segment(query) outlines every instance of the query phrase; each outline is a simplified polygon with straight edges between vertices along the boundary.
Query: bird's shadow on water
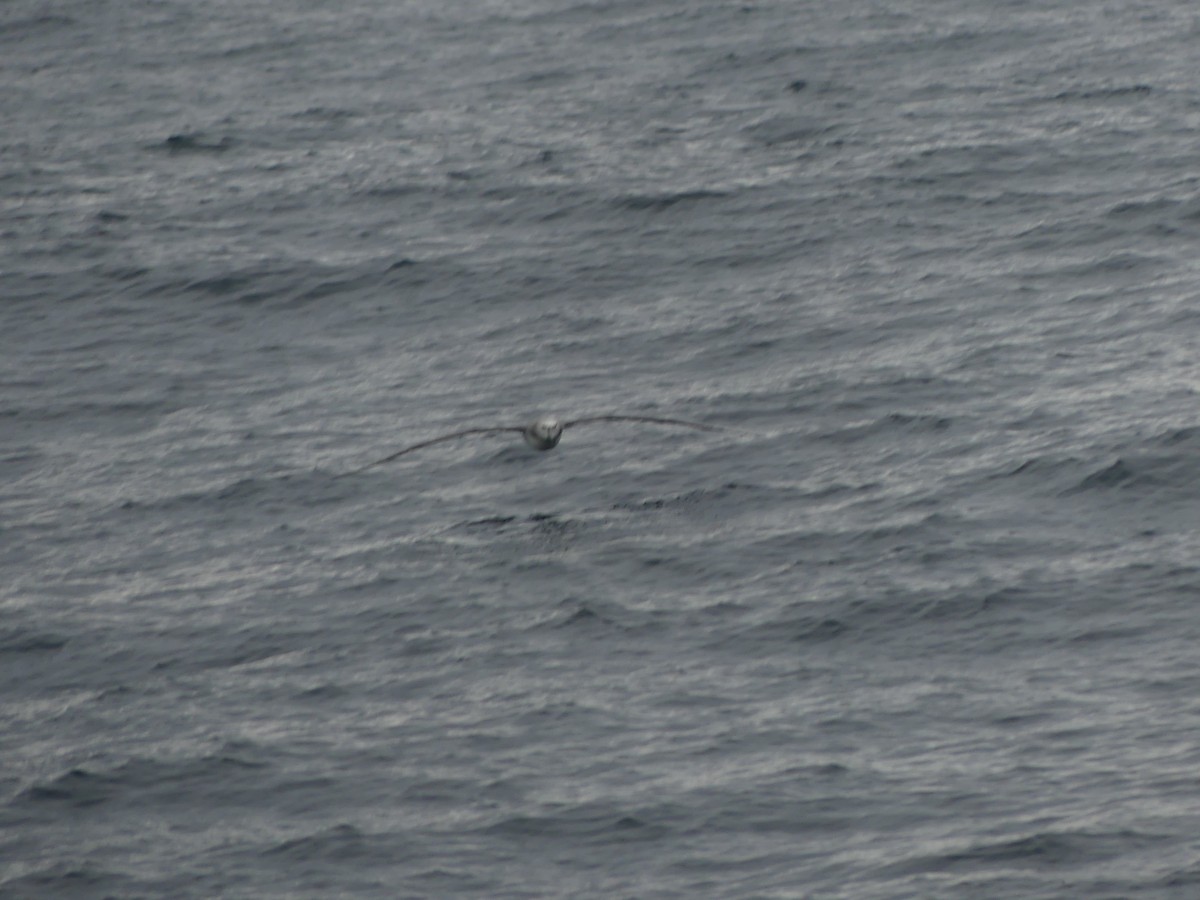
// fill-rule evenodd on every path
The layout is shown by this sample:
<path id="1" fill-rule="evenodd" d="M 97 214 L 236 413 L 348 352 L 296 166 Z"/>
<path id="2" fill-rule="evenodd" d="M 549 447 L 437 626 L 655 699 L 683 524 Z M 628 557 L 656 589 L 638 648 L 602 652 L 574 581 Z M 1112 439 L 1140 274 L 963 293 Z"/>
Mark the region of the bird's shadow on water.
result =
<path id="1" fill-rule="evenodd" d="M 452 545 L 498 548 L 506 546 L 520 549 L 520 554 L 553 555 L 564 553 L 574 548 L 576 544 L 599 527 L 599 523 L 589 517 L 555 512 L 536 512 L 517 514 L 498 514 L 468 519 L 436 529 L 429 537 Z M 506 554 L 505 558 L 511 562 L 511 556 Z"/>
<path id="2" fill-rule="evenodd" d="M 695 522 L 718 519 L 734 507 L 753 501 L 754 484 L 679 485 L 679 474 L 668 468 L 635 469 L 589 466 L 586 453 L 575 458 L 561 451 L 540 453 L 520 444 L 497 447 L 468 447 L 430 459 L 401 460 L 364 472 L 352 466 L 325 465 L 212 480 L 202 487 L 123 504 L 127 511 L 172 513 L 189 507 L 197 522 L 257 528 L 273 522 L 308 541 L 320 541 L 325 553 L 379 553 L 406 544 L 426 548 L 509 548 L 510 554 L 552 555 L 627 539 L 665 538 Z"/>
<path id="3" fill-rule="evenodd" d="M 584 546 L 600 546 L 627 539 L 664 538 L 681 529 L 685 530 L 700 522 L 721 521 L 731 502 L 754 494 L 754 485 L 728 483 L 708 488 L 698 488 L 635 498 L 625 498 L 606 503 L 581 506 L 573 510 L 541 510 L 529 512 L 502 512 L 466 518 L 434 530 L 431 536 L 454 543 L 489 544 L 516 542 L 535 552 L 547 553 L 564 552 Z"/>

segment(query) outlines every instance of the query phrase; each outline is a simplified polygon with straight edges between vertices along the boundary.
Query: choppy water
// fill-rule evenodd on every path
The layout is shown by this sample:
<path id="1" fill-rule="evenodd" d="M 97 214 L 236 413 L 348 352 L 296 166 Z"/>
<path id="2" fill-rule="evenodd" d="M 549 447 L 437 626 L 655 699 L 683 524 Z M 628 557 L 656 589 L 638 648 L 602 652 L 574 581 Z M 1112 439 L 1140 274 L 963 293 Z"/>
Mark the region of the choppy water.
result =
<path id="1" fill-rule="evenodd" d="M 6 0 L 0 21 L 0 897 L 1195 897 L 1200 893 L 1199 416 L 1196 353 L 1200 220 L 1200 17 L 1188 3 L 848 2 L 135 2 Z M 518 424 L 536 413 L 671 415 L 723 426 L 718 434 L 620 424 L 573 429 L 554 453 L 534 454 L 513 434 L 445 444 L 348 478 L 337 476 L 411 442 L 468 425 Z"/>

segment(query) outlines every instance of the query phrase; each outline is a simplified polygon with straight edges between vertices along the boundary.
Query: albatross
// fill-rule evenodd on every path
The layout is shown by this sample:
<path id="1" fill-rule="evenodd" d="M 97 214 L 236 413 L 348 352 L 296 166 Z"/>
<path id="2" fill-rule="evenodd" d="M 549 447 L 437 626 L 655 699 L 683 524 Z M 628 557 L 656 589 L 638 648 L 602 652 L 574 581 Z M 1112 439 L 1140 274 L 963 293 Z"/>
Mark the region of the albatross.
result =
<path id="1" fill-rule="evenodd" d="M 343 474 L 350 475 L 387 463 L 412 452 L 434 445 L 473 435 L 481 435 L 501 433 L 520 433 L 528 445 L 537 451 L 548 451 L 557 446 L 565 430 L 577 426 L 605 422 L 634 422 L 683 427 L 706 431 L 720 431 L 718 427 L 678 419 L 644 416 L 618 415 L 600 415 L 561 421 L 553 416 L 542 416 L 523 426 L 495 426 L 471 428 L 437 436 L 405 447 L 383 458 Z"/>

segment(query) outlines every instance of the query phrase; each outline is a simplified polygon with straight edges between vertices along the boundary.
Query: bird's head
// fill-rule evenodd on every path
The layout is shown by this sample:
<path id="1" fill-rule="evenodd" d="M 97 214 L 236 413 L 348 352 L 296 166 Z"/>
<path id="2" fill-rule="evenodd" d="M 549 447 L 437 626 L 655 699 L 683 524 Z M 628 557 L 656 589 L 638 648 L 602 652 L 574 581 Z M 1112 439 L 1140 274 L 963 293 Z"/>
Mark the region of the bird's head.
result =
<path id="1" fill-rule="evenodd" d="M 563 425 L 555 418 L 550 416 L 539 418 L 527 426 L 523 431 L 523 435 L 527 443 L 536 450 L 543 451 L 554 448 L 559 442 L 563 431 Z"/>

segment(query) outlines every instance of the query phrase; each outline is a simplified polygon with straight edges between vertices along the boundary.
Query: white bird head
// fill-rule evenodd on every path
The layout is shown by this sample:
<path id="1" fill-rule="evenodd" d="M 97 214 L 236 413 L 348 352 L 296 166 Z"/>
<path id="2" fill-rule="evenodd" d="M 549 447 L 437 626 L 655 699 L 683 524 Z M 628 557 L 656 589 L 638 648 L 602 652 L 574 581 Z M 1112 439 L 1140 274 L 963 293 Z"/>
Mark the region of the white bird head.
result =
<path id="1" fill-rule="evenodd" d="M 563 431 L 563 426 L 555 417 L 547 416 L 536 420 L 524 428 L 523 435 L 527 443 L 536 450 L 543 451 L 554 448 L 559 442 Z"/>

